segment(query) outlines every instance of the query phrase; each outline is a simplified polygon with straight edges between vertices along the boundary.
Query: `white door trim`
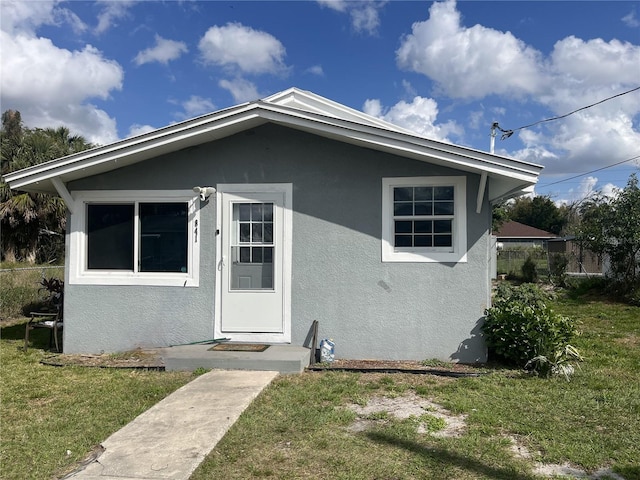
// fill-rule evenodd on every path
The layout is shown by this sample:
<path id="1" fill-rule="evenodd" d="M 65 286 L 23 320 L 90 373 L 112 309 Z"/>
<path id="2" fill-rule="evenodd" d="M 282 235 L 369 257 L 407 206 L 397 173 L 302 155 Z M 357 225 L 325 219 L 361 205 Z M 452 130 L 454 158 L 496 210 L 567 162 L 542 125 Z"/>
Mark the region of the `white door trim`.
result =
<path id="1" fill-rule="evenodd" d="M 265 183 L 263 184 L 217 184 L 216 189 L 216 253 L 215 276 L 214 338 L 228 338 L 232 341 L 245 342 L 276 343 L 291 343 L 291 283 L 292 261 L 292 197 L 293 187 L 291 183 Z M 279 192 L 284 193 L 283 220 L 283 257 L 282 261 L 283 289 L 283 333 L 234 333 L 230 335 L 223 332 L 221 324 L 222 308 L 222 257 L 224 253 L 222 247 L 223 210 L 224 206 L 222 199 L 224 194 L 261 193 Z"/>

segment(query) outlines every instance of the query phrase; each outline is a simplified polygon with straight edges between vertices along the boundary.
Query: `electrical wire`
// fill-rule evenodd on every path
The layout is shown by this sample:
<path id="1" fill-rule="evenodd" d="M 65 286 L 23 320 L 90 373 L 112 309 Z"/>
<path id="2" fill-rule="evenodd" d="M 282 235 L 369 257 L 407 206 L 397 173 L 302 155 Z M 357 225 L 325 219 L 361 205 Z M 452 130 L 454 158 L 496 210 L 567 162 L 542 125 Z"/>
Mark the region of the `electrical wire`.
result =
<path id="1" fill-rule="evenodd" d="M 598 105 L 615 98 L 631 93 L 635 91 L 640 90 L 640 85 L 630 90 L 623 92 L 617 94 L 604 99 L 597 102 L 580 108 L 566 114 L 542 120 L 533 123 L 528 125 L 523 126 L 513 129 L 503 129 L 496 123 L 493 125 L 502 132 L 501 140 L 504 140 L 510 137 L 514 132 L 532 127 L 533 126 L 543 123 L 561 119 L 569 116 L 578 112 Z"/>
<path id="2" fill-rule="evenodd" d="M 640 154 L 633 157 L 629 158 L 604 167 L 599 168 L 588 172 L 572 176 L 565 179 L 556 181 L 554 182 L 537 185 L 539 187 L 545 187 L 561 183 L 594 173 L 625 163 L 638 159 L 640 159 Z"/>

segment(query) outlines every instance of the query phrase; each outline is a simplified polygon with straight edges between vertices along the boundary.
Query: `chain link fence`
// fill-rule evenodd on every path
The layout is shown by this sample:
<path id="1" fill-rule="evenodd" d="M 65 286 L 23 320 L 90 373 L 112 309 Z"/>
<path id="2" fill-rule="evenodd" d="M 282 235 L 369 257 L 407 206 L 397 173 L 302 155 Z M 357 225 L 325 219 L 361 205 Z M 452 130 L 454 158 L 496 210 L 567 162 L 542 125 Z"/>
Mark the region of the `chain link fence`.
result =
<path id="1" fill-rule="evenodd" d="M 514 249 L 501 249 L 497 250 L 497 274 L 510 276 L 514 277 L 518 277 L 522 276 L 522 268 L 528 258 L 532 259 L 536 266 L 536 270 L 539 277 L 549 276 L 550 272 L 549 263 L 549 257 L 547 251 L 542 248 L 518 248 Z"/>
<path id="2" fill-rule="evenodd" d="M 18 266 L 14 268 L 6 268 L 0 269 L 0 320 L 20 318 L 25 316 L 25 309 L 28 310 L 30 305 L 36 304 L 47 297 L 47 293 L 42 290 L 40 282 L 44 278 L 56 277 L 54 278 L 64 279 L 64 266 L 51 266 L 46 265 L 32 267 L 22 266 Z"/>

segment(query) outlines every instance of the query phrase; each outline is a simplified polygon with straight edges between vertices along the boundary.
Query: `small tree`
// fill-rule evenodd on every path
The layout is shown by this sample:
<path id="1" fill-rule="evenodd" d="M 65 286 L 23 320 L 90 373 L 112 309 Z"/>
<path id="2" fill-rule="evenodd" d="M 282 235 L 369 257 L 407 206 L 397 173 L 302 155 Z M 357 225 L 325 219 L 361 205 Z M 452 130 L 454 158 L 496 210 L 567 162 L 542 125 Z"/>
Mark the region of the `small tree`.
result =
<path id="1" fill-rule="evenodd" d="M 626 186 L 613 198 L 598 195 L 584 205 L 581 212 L 581 222 L 577 232 L 577 239 L 587 248 L 597 254 L 608 257 L 610 265 L 609 275 L 613 280 L 621 293 L 626 294 L 640 287 L 640 190 L 635 172 L 630 177 Z"/>

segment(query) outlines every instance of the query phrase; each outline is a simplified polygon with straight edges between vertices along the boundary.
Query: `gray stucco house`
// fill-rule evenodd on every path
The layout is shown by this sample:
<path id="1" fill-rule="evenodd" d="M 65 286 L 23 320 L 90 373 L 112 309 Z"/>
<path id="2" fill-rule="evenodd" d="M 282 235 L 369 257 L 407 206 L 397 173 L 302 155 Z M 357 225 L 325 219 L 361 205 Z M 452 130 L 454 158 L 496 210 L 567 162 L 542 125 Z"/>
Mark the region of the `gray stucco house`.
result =
<path id="1" fill-rule="evenodd" d="M 312 93 L 293 88 L 258 101 L 242 104 L 128 139 L 25 169 L 5 176 L 11 188 L 60 195 L 70 211 L 66 239 L 64 350 L 68 353 L 110 352 L 187 343 L 222 337 L 235 341 L 304 344 L 314 320 L 319 320 L 319 338 L 334 338 L 337 358 L 438 359 L 466 362 L 485 361 L 486 353 L 479 329 L 490 300 L 490 252 L 491 202 L 515 196 L 535 183 L 543 167 L 422 137 Z"/>

